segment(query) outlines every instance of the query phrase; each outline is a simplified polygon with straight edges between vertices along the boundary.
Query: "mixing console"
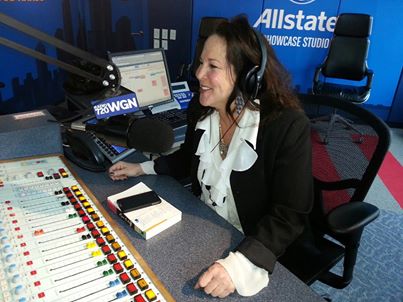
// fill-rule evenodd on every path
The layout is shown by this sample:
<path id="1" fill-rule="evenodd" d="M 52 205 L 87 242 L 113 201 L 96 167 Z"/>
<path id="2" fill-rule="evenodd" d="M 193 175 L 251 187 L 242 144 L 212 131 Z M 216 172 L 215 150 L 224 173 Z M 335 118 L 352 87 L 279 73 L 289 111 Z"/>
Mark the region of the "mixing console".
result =
<path id="1" fill-rule="evenodd" d="M 0 302 L 51 301 L 63 302 L 84 301 L 131 301 L 140 302 L 173 300 L 169 294 L 155 277 L 136 250 L 129 244 L 123 243 L 128 241 L 116 225 L 112 226 L 109 215 L 100 211 L 101 206 L 91 194 L 69 170 L 62 157 L 50 156 L 0 163 Z"/>

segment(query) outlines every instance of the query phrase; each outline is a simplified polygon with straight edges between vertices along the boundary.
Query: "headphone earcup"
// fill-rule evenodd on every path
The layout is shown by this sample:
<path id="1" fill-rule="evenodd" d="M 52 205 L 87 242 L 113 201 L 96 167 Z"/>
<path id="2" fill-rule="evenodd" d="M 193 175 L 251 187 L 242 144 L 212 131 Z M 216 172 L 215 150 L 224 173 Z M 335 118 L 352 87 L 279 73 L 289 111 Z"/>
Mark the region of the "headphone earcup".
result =
<path id="1" fill-rule="evenodd" d="M 254 98 L 256 93 L 258 89 L 259 83 L 258 84 L 257 74 L 259 67 L 260 66 L 255 66 L 249 70 L 242 81 L 242 92 L 245 94 L 248 99 L 250 98 Z"/>

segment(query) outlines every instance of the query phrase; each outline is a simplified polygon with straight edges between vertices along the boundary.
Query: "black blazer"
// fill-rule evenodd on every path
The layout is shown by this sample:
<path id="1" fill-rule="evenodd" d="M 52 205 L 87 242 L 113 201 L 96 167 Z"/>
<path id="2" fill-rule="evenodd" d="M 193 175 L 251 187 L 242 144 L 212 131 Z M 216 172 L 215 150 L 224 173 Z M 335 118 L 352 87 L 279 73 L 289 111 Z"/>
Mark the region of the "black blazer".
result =
<path id="1" fill-rule="evenodd" d="M 252 168 L 242 172 L 232 171 L 230 178 L 231 187 L 240 220 L 245 236 L 244 240 L 236 248 L 254 264 L 267 270 L 271 273 L 277 258 L 283 254 L 286 248 L 302 234 L 307 224 L 308 216 L 313 204 L 313 187 L 311 165 L 311 146 L 309 124 L 308 119 L 302 111 L 288 109 L 280 111 L 273 119 L 261 121 L 267 114 L 263 105 L 261 111 L 261 118 L 255 152 L 259 155 Z M 195 155 L 203 130 L 195 130 L 196 123 L 200 116 L 200 107 L 197 102 L 188 108 L 188 126 L 185 141 L 179 150 L 169 155 L 158 158 L 155 162 L 154 170 L 159 174 L 168 174 L 178 179 L 182 179 L 190 176 L 193 192 L 199 196 L 201 192 L 197 176 L 197 170 L 199 162 L 199 157 Z"/>

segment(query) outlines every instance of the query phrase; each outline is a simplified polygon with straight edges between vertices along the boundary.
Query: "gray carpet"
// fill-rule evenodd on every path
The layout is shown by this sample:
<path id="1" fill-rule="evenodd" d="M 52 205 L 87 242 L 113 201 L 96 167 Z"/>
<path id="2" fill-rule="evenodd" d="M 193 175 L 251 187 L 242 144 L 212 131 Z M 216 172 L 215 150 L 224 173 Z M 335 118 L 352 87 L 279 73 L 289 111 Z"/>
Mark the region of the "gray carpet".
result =
<path id="1" fill-rule="evenodd" d="M 320 294 L 326 294 L 330 296 L 333 302 L 403 302 L 403 217 L 402 212 L 398 212 L 386 210 L 381 210 L 380 216 L 372 223 L 365 228 L 354 272 L 354 278 L 350 285 L 341 290 L 331 288 L 319 282 L 315 282 L 311 287 L 315 291 Z M 336 266 L 335 271 L 340 271 L 341 267 L 341 262 Z"/>

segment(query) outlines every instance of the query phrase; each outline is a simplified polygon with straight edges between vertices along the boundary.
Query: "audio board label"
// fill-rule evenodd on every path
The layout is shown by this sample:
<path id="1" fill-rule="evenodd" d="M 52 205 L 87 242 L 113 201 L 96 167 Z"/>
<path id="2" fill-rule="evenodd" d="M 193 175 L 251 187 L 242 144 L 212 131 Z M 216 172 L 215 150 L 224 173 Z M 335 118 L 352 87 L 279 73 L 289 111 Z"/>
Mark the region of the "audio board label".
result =
<path id="1" fill-rule="evenodd" d="M 14 161 L 0 162 L 0 302 L 25 302 L 34 301 L 49 302 L 53 301 L 62 302 L 118 301 L 126 302 L 175 301 L 160 282 L 125 236 L 92 194 L 78 178 L 74 176 L 62 156 L 48 156 Z"/>

